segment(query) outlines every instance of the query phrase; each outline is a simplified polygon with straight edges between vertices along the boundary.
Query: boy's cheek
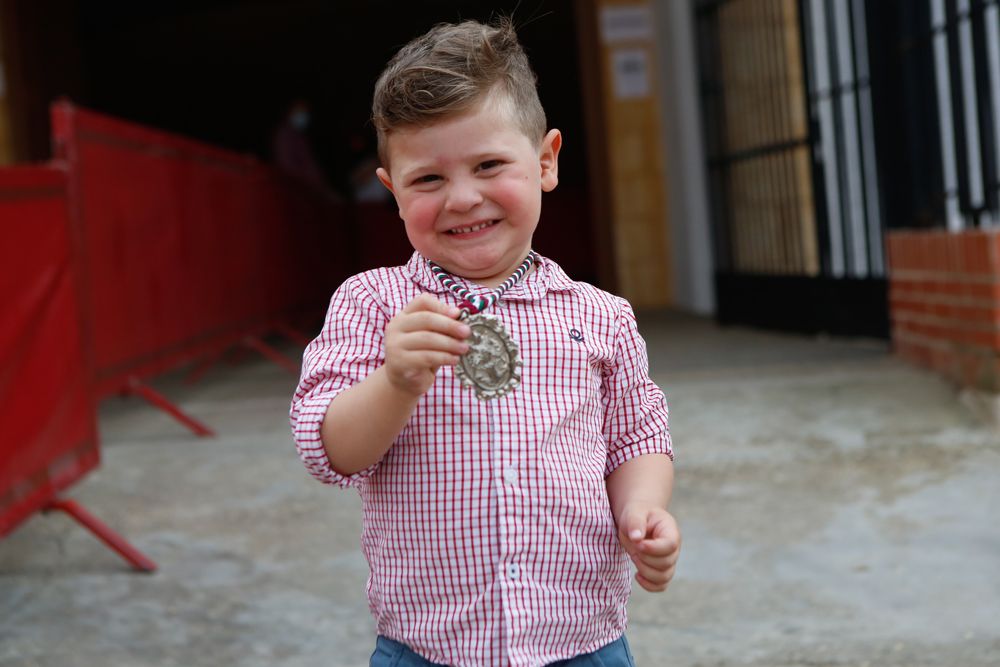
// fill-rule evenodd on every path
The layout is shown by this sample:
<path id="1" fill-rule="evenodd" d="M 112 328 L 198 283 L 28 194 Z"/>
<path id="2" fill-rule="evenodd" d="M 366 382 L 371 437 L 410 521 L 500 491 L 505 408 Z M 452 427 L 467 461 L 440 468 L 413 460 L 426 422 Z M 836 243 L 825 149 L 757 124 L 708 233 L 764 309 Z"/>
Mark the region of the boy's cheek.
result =
<path id="1" fill-rule="evenodd" d="M 406 222 L 407 228 L 416 231 L 426 231 L 433 228 L 441 207 L 439 202 L 434 197 L 419 196 L 406 199 L 400 202 L 400 216 Z"/>
<path id="2" fill-rule="evenodd" d="M 495 183 L 491 193 L 491 198 L 502 205 L 507 212 L 511 214 L 523 209 L 539 205 L 541 200 L 541 189 L 537 185 L 530 182 L 530 176 L 502 180 Z"/>

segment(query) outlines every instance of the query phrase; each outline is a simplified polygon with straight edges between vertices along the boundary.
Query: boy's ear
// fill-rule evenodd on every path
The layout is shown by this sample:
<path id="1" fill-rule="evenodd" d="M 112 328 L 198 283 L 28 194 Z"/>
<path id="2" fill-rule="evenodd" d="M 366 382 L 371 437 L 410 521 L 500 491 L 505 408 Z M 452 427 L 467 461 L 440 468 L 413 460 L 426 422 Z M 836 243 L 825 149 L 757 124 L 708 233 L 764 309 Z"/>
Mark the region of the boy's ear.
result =
<path id="1" fill-rule="evenodd" d="M 541 172 L 541 187 L 544 192 L 549 192 L 553 190 L 558 183 L 558 155 L 561 148 L 562 140 L 560 131 L 556 129 L 551 129 L 544 138 L 539 153 L 539 157 Z"/>
<path id="2" fill-rule="evenodd" d="M 376 170 L 377 177 L 382 184 L 395 196 L 395 193 L 392 184 L 391 178 L 388 172 L 382 167 L 378 167 Z"/>

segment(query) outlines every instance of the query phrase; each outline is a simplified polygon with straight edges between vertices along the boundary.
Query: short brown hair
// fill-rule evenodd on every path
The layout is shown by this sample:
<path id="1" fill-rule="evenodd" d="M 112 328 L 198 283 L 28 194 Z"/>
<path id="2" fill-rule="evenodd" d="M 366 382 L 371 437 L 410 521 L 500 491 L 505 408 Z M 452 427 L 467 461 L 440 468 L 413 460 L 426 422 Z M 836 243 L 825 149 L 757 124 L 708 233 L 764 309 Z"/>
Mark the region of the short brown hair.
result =
<path id="1" fill-rule="evenodd" d="M 492 26 L 469 20 L 455 24 L 440 24 L 402 47 L 389 62 L 376 83 L 371 117 L 378 137 L 378 153 L 383 165 L 387 165 L 386 147 L 388 135 L 395 129 L 426 125 L 467 111 L 491 95 L 499 95 L 508 105 L 520 130 L 538 146 L 546 133 L 546 118 L 537 94 L 536 78 L 509 18 L 501 18 Z"/>

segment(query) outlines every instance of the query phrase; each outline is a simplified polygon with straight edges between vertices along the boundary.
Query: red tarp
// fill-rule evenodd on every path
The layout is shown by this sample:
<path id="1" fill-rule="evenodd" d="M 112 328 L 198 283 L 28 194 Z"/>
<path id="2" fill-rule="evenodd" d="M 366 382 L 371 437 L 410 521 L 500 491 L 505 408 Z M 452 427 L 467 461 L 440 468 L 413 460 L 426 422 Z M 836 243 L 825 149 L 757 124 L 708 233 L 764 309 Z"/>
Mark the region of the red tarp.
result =
<path id="1" fill-rule="evenodd" d="M 89 371 L 85 356 L 66 199 L 66 173 L 49 167 L 0 168 L 0 303 L 4 308 L 0 321 L 0 538 L 99 463 L 94 407 L 89 387 Z"/>

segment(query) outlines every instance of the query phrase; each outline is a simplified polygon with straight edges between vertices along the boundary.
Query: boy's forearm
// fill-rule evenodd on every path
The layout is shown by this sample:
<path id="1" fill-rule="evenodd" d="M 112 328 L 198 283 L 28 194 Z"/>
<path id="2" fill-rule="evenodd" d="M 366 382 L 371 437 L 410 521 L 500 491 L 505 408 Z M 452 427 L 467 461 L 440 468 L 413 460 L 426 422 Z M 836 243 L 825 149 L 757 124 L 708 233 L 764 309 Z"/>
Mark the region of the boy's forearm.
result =
<path id="1" fill-rule="evenodd" d="M 321 437 L 332 467 L 340 474 L 349 475 L 371 466 L 383 457 L 412 414 L 420 397 L 410 395 L 395 388 L 388 380 L 383 365 L 364 380 L 337 396 L 328 407 L 321 428 Z"/>
<path id="2" fill-rule="evenodd" d="M 639 502 L 648 507 L 658 507 L 667 508 L 671 499 L 674 473 L 672 460 L 666 454 L 646 454 L 631 459 L 622 464 L 609 475 L 606 481 L 607 490 L 613 514 L 617 520 L 625 506 L 634 502 Z"/>

